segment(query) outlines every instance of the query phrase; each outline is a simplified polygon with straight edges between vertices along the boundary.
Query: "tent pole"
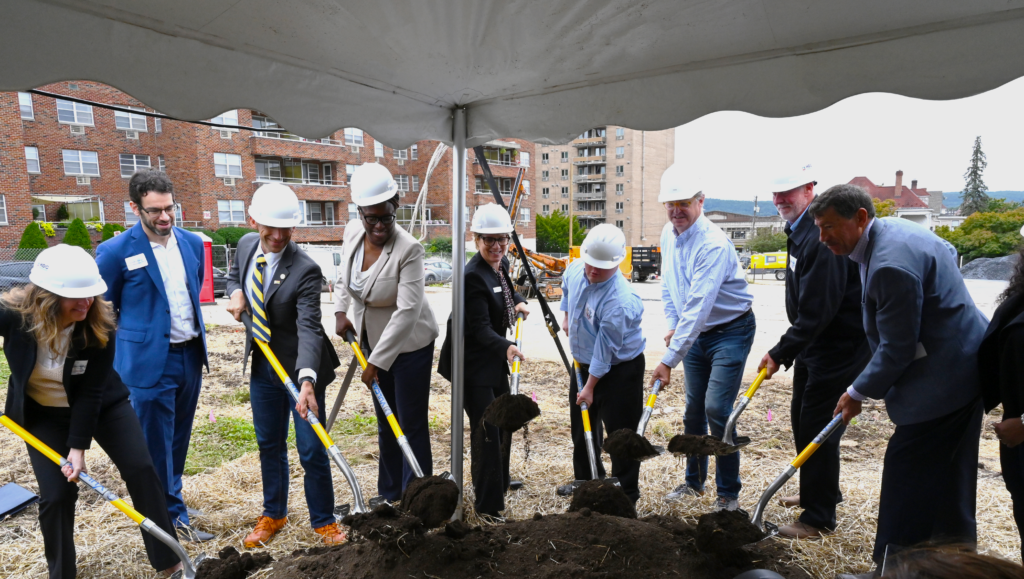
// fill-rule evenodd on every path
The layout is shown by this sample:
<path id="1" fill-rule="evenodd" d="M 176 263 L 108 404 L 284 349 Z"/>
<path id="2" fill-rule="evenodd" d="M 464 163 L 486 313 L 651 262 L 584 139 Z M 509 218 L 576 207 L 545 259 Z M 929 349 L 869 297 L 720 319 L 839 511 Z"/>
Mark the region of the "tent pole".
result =
<path id="1" fill-rule="evenodd" d="M 456 108 L 454 112 L 453 129 L 454 156 L 453 171 L 454 192 L 452 214 L 453 230 L 452 234 L 453 250 L 452 263 L 453 267 L 452 294 L 452 342 L 451 443 L 451 472 L 460 490 L 458 506 L 453 516 L 453 520 L 463 518 L 462 497 L 463 481 L 463 449 L 464 349 L 465 278 L 464 271 L 466 260 L 465 234 L 466 178 L 466 139 L 467 129 L 465 108 Z"/>

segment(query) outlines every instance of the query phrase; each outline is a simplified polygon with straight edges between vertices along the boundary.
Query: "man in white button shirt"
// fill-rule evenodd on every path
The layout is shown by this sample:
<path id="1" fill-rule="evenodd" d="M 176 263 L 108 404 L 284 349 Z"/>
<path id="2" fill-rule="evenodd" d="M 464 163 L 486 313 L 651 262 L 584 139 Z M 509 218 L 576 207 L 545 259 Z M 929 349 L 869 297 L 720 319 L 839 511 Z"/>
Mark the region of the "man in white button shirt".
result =
<path id="1" fill-rule="evenodd" d="M 197 541 L 213 539 L 213 535 L 197 531 L 190 526 L 188 510 L 182 498 L 182 476 L 201 384 L 202 367 L 207 364 L 204 324 L 199 302 L 205 256 L 202 240 L 195 234 L 174 226 L 175 208 L 172 183 L 164 173 L 150 168 L 135 173 L 129 181 L 130 207 L 139 220 L 130 230 L 99 245 L 95 258 L 108 289 L 106 296 L 118 315 L 114 368 L 131 392 L 131 402 L 139 418 L 157 472 L 165 489 L 169 513 L 183 539 Z"/>

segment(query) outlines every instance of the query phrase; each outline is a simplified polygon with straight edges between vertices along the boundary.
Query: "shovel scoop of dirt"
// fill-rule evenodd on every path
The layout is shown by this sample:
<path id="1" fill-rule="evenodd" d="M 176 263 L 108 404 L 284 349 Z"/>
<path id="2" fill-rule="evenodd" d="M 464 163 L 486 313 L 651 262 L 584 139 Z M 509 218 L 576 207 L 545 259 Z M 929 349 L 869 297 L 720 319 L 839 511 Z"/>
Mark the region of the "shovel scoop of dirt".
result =
<path id="1" fill-rule="evenodd" d="M 619 459 L 643 461 L 659 456 L 658 452 L 647 439 L 639 435 L 633 430 L 624 428 L 616 431 L 606 438 L 602 446 L 603 450 L 611 456 Z"/>
<path id="2" fill-rule="evenodd" d="M 735 437 L 736 446 L 730 445 L 716 437 L 708 435 L 691 435 L 681 434 L 673 437 L 669 442 L 668 451 L 676 455 L 697 456 L 705 456 L 712 455 L 719 456 L 731 454 L 750 443 L 750 437 Z"/>
<path id="3" fill-rule="evenodd" d="M 696 546 L 699 551 L 710 554 L 721 553 L 736 549 L 744 545 L 756 542 L 766 537 L 766 533 L 750 522 L 747 512 L 740 510 L 731 511 L 723 510 L 717 512 L 709 513 L 699 516 L 696 531 Z"/>
<path id="4" fill-rule="evenodd" d="M 268 553 L 239 553 L 234 547 L 228 546 L 220 551 L 217 559 L 208 558 L 197 568 L 197 579 L 245 579 L 273 562 L 274 558 Z"/>
<path id="5" fill-rule="evenodd" d="M 541 414 L 539 406 L 528 396 L 521 394 L 502 394 L 487 407 L 483 415 L 484 420 L 507 432 L 512 432 L 520 429 L 530 421 Z"/>
<path id="6" fill-rule="evenodd" d="M 634 504 L 626 495 L 620 487 L 606 480 L 589 480 L 575 490 L 568 512 L 595 512 L 607 515 L 633 519 L 637 517 Z"/>
<path id="7" fill-rule="evenodd" d="M 370 512 L 348 515 L 342 519 L 342 524 L 351 527 L 354 532 L 364 537 L 375 540 L 390 540 L 407 533 L 417 533 L 423 531 L 423 525 L 420 519 L 400 511 L 390 504 L 383 504 L 378 506 Z"/>
<path id="8" fill-rule="evenodd" d="M 406 488 L 401 499 L 401 507 L 410 514 L 420 519 L 425 527 L 434 528 L 449 520 L 454 513 L 459 499 L 459 489 L 453 480 L 436 476 L 413 479 Z"/>

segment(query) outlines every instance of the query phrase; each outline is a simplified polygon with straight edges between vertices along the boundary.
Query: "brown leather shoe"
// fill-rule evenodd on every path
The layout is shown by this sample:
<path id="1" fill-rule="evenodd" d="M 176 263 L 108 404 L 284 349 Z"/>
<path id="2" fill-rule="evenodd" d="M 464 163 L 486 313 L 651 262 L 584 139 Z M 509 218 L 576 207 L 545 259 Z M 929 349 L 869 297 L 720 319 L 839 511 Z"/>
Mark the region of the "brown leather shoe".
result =
<path id="1" fill-rule="evenodd" d="M 245 548 L 256 548 L 265 546 L 272 538 L 287 522 L 287 517 L 279 519 L 275 519 L 265 516 L 259 516 L 254 530 L 244 539 L 243 543 Z"/>
<path id="2" fill-rule="evenodd" d="M 781 526 L 778 531 L 779 535 L 797 539 L 804 539 L 820 537 L 829 533 L 829 531 L 824 529 L 820 529 L 798 521 L 791 524 Z"/>
<path id="3" fill-rule="evenodd" d="M 781 497 L 777 500 L 782 506 L 787 508 L 798 507 L 800 506 L 800 495 L 791 495 L 793 496 Z"/>
<path id="4" fill-rule="evenodd" d="M 336 523 L 330 523 L 330 524 L 314 529 L 314 532 L 322 536 L 324 543 L 328 545 L 335 545 L 345 543 L 347 540 L 347 536 L 345 532 L 340 529 Z"/>

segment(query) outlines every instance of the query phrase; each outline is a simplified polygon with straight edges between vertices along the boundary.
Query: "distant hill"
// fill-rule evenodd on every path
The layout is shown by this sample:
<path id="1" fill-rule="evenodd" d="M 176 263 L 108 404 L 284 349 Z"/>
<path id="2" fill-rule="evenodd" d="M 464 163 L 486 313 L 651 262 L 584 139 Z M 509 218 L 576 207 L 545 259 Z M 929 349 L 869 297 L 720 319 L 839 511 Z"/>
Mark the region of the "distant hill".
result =
<path id="1" fill-rule="evenodd" d="M 753 209 L 754 205 L 753 200 L 746 201 L 717 199 L 707 198 L 704 204 L 704 211 L 715 211 L 715 210 L 747 215 L 754 215 Z M 759 210 L 758 216 L 763 217 L 773 216 L 778 214 L 776 209 L 770 200 L 758 202 Z"/>
<path id="2" fill-rule="evenodd" d="M 1024 191 L 988 191 L 989 198 L 1002 198 L 1012 202 L 1024 202 Z M 950 193 L 944 193 L 944 205 L 948 208 L 952 208 L 959 207 L 961 200 L 960 192 L 954 192 Z"/>

